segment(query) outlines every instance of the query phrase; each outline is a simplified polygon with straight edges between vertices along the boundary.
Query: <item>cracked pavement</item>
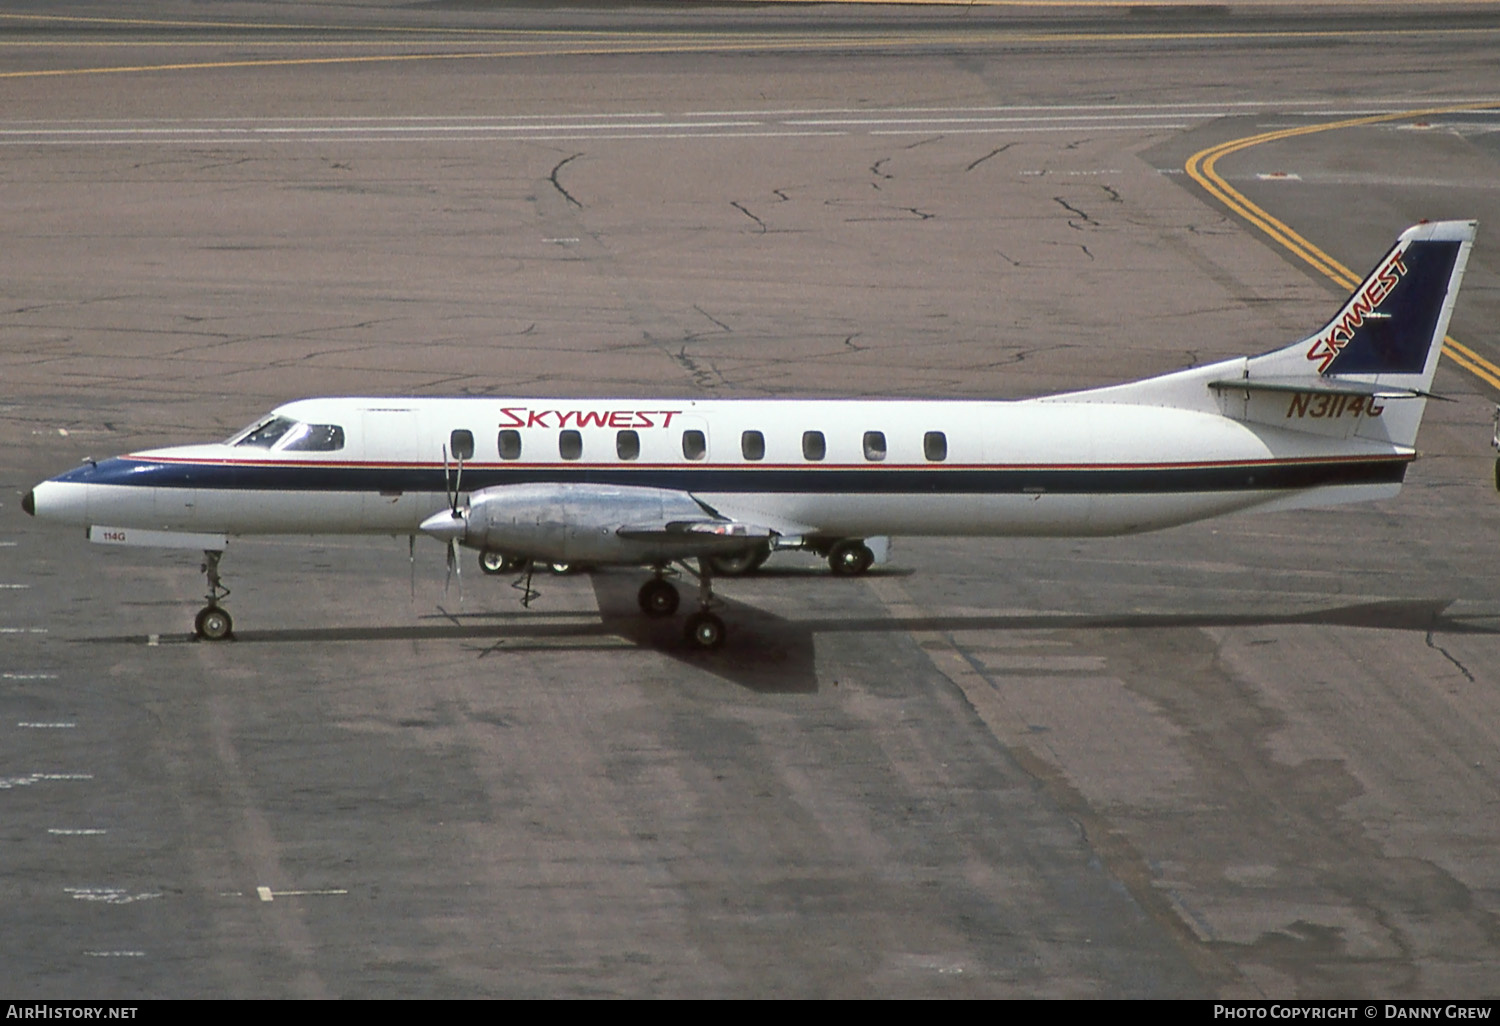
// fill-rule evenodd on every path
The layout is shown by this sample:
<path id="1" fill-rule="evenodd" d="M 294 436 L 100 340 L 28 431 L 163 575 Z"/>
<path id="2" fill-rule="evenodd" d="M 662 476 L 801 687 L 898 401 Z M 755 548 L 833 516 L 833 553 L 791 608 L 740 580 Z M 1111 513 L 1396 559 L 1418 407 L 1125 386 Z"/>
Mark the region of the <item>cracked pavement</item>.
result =
<path id="1" fill-rule="evenodd" d="M 438 553 L 382 539 L 237 542 L 227 566 L 244 640 L 226 648 L 186 643 L 184 623 L 201 587 L 196 554 L 91 549 L 18 515 L 13 497 L 85 457 L 227 434 L 273 405 L 306 394 L 1018 397 L 1102 385 L 1270 347 L 1315 329 L 1337 298 L 1331 288 L 1186 186 L 1182 162 L 1198 149 L 1369 96 L 1499 91 L 1490 36 L 1427 39 L 1425 26 L 1372 58 L 1369 46 L 1004 41 L 808 53 L 765 50 L 380 63 L 7 80 L 6 242 L 0 269 L 4 574 L 5 652 L 0 728 L 8 917 L 0 973 L 12 992 L 121 996 L 1489 996 L 1500 959 L 1499 596 L 1487 396 L 1468 378 L 1444 369 L 1405 493 L 1391 504 L 1216 522 L 1137 538 L 1066 541 L 898 540 L 890 569 L 847 582 L 793 559 L 722 587 L 736 633 L 719 660 L 697 658 L 635 617 L 632 574 L 548 578 L 530 611 L 507 584 L 469 574 L 454 595 Z M 1225 162 L 1237 185 L 1351 266 L 1370 263 L 1409 217 L 1463 215 L 1498 224 L 1494 135 L 1472 126 L 1297 141 Z M 1500 288 L 1483 233 L 1454 332 L 1485 345 Z M 493 13 L 350 4 L 338 16 L 482 22 Z M 43 32 L 23 60 L 78 66 L 85 58 Z M 1306 100 L 1255 99 L 1267 79 L 1305 83 Z M 292 61 L 322 50 L 312 38 L 283 48 Z"/>

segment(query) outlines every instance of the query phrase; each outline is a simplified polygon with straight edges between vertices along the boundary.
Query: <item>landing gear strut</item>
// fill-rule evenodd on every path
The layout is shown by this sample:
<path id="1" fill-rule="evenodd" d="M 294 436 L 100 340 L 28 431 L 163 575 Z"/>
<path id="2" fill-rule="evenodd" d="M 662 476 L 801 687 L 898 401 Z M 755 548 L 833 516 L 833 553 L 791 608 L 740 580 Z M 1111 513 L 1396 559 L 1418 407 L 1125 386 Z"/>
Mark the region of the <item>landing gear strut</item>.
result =
<path id="1" fill-rule="evenodd" d="M 194 624 L 195 635 L 203 640 L 216 641 L 232 637 L 233 625 L 232 616 L 218 604 L 230 594 L 230 590 L 224 586 L 218 571 L 219 562 L 223 554 L 221 550 L 205 550 L 205 561 L 200 568 L 207 578 L 209 590 L 206 595 L 207 605 L 197 614 Z"/>
<path id="2" fill-rule="evenodd" d="M 708 609 L 713 601 L 712 584 L 713 567 L 710 559 L 700 559 L 698 569 L 695 574 L 699 582 L 699 611 L 689 616 L 684 623 L 684 637 L 690 643 L 703 650 L 715 650 L 723 644 L 726 632 L 724 622 Z M 683 562 L 684 569 L 691 573 L 695 572 Z"/>
<path id="3" fill-rule="evenodd" d="M 723 643 L 726 632 L 724 622 L 708 608 L 714 602 L 712 588 L 713 566 L 711 558 L 698 559 L 698 566 L 696 570 L 685 561 L 678 562 L 684 572 L 697 578 L 699 585 L 699 610 L 687 617 L 684 626 L 684 637 L 691 645 L 706 650 L 718 649 Z M 648 617 L 659 618 L 670 616 L 679 609 L 680 595 L 678 588 L 664 577 L 666 566 L 656 566 L 654 577 L 644 583 L 638 593 L 638 605 Z"/>

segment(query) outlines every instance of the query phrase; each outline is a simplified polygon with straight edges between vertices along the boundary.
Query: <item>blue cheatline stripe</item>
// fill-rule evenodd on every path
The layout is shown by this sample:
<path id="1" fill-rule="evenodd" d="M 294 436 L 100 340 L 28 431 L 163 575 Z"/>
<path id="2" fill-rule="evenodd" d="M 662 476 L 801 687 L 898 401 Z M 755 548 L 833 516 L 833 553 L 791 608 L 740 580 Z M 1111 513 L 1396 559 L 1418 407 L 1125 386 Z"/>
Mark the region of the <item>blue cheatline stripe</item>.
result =
<path id="1" fill-rule="evenodd" d="M 1015 494 L 1033 492 L 1069 494 L 1136 494 L 1306 489 L 1320 486 L 1389 484 L 1403 481 L 1410 457 L 1396 455 L 1372 459 L 1338 459 L 1207 466 L 1016 468 L 933 467 L 920 469 L 692 467 L 617 468 L 589 466 L 464 467 L 462 486 L 465 493 L 493 486 L 532 483 L 587 483 L 661 488 L 700 493 L 729 492 L 836 494 Z M 178 462 L 162 463 L 120 456 L 76 469 L 54 480 L 67 482 L 217 490 L 335 492 L 444 492 L 453 481 L 438 467 L 240 465 Z"/>

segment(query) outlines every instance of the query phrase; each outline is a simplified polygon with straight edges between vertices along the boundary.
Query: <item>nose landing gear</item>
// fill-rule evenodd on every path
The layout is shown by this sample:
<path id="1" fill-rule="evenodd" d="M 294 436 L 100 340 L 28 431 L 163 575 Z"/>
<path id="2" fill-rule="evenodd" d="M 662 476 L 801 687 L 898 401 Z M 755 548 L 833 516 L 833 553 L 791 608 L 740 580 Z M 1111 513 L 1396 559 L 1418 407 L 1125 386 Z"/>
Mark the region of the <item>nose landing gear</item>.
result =
<path id="1" fill-rule="evenodd" d="M 209 590 L 206 596 L 207 604 L 196 616 L 194 624 L 194 633 L 199 638 L 210 641 L 224 640 L 233 637 L 233 621 L 229 613 L 218 604 L 231 593 L 223 584 L 217 567 L 223 554 L 221 550 L 205 550 L 205 561 L 200 568 L 207 578 Z"/>

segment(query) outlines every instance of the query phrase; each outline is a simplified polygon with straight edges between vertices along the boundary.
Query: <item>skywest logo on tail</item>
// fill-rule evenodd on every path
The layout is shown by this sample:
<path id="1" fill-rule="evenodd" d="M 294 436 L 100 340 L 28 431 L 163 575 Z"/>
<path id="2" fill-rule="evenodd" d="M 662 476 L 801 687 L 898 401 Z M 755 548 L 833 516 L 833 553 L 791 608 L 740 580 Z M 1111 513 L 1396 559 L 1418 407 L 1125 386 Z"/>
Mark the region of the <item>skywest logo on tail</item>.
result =
<path id="1" fill-rule="evenodd" d="M 1381 316 L 1375 312 L 1407 272 L 1402 251 L 1398 249 L 1391 253 L 1382 266 L 1377 269 L 1361 291 L 1357 293 L 1326 332 L 1315 339 L 1307 354 L 1307 360 L 1318 363 L 1319 373 L 1324 373 L 1343 348 L 1354 340 L 1356 331 L 1365 323 L 1366 316 Z"/>

